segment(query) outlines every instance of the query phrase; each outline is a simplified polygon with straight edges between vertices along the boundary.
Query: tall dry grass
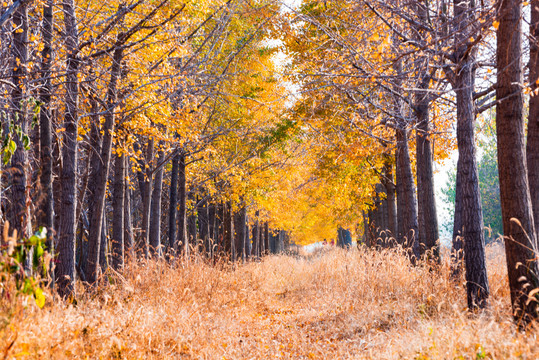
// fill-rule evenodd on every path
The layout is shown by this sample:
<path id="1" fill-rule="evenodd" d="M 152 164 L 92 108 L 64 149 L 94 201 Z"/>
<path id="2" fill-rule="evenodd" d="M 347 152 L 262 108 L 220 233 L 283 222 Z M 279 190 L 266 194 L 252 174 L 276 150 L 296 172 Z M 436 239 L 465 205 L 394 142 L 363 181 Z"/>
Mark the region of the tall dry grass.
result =
<path id="1" fill-rule="evenodd" d="M 180 260 L 173 269 L 163 262 L 152 261 L 130 265 L 122 274 L 108 274 L 108 284 L 86 293 L 80 285 L 77 305 L 49 300 L 45 309 L 39 310 L 29 302 L 25 308 L 21 305 L 2 323 L 0 352 L 12 345 L 6 353 L 8 358 L 71 359 L 99 358 L 106 359 L 271 359 L 275 358 L 298 359 L 388 359 L 409 358 L 422 359 L 539 358 L 536 332 L 519 333 L 512 323 L 504 259 L 501 250 L 490 248 L 489 253 L 489 275 L 491 290 L 490 308 L 488 312 L 471 316 L 466 310 L 464 287 L 450 282 L 447 264 L 436 270 L 423 266 L 412 267 L 406 258 L 393 251 L 376 252 L 367 249 L 347 251 L 335 249 L 307 257 L 272 256 L 261 261 L 232 267 L 228 265 L 210 266 L 201 261 Z"/>

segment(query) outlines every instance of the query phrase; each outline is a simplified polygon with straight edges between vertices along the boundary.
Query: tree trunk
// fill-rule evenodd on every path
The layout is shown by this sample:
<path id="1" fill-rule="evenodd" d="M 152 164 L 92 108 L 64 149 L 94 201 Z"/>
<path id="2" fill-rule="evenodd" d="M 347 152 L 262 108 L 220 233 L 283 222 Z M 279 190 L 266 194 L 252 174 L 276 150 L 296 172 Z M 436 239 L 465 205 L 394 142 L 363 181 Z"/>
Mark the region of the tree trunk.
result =
<path id="1" fill-rule="evenodd" d="M 498 102 L 496 108 L 496 121 L 498 148 L 498 162 L 502 213 L 506 256 L 512 305 L 515 319 L 523 325 L 538 317 L 536 301 L 529 301 L 530 292 L 539 288 L 537 255 L 534 250 L 536 242 L 532 208 L 524 149 L 524 127 L 522 82 L 523 84 L 521 40 L 522 13 L 521 0 L 507 0 L 500 3 L 499 10 L 499 27 L 497 31 L 497 83 L 496 94 Z"/>
<path id="2" fill-rule="evenodd" d="M 268 222 L 265 222 L 264 225 L 264 243 L 265 251 L 264 255 L 269 254 L 271 253 L 270 240 L 269 226 Z"/>
<path id="3" fill-rule="evenodd" d="M 155 173 L 154 184 L 152 193 L 151 208 L 151 219 L 149 227 L 149 239 L 150 249 L 152 256 L 162 257 L 161 238 L 161 205 L 163 178 L 163 167 L 160 167 Z M 162 152 L 159 152 L 158 159 L 162 157 Z"/>
<path id="4" fill-rule="evenodd" d="M 204 198 L 198 202 L 197 211 L 198 217 L 198 221 L 200 237 L 203 245 L 204 251 L 207 257 L 211 257 L 211 248 L 209 232 L 209 215 L 208 202 L 206 198 Z"/>
<path id="5" fill-rule="evenodd" d="M 179 156 L 179 195 L 179 206 L 178 221 L 179 227 L 178 240 L 178 244 L 175 248 L 176 251 L 179 247 L 183 247 L 184 252 L 187 256 L 189 253 L 189 245 L 186 226 L 187 225 L 186 218 L 186 196 L 187 198 L 186 189 L 186 163 L 185 154 L 181 153 Z"/>
<path id="6" fill-rule="evenodd" d="M 108 266 L 109 262 L 108 256 L 110 251 L 109 247 L 108 230 L 108 220 L 107 215 L 105 210 L 103 214 L 101 234 L 101 240 L 99 258 L 99 263 L 101 272 L 105 272 Z M 105 207 L 106 209 L 106 204 Z"/>
<path id="7" fill-rule="evenodd" d="M 141 190 L 143 198 L 142 220 L 141 227 L 141 237 L 138 243 L 137 250 L 144 254 L 147 259 L 149 256 L 149 235 L 151 211 L 151 204 L 153 185 L 153 178 L 151 170 L 154 156 L 154 139 L 150 138 L 147 145 L 146 160 L 147 167 L 144 176 L 143 186 Z"/>
<path id="8" fill-rule="evenodd" d="M 131 200 L 132 198 L 131 191 L 128 180 L 130 171 L 129 166 L 129 159 L 127 155 L 124 155 L 126 164 L 127 164 L 126 169 L 125 186 L 124 184 L 125 194 L 124 219 L 125 223 L 124 230 L 124 262 L 127 258 L 133 259 L 135 255 L 135 249 L 133 229 L 132 222 L 132 217 Z"/>
<path id="9" fill-rule="evenodd" d="M 536 234 L 536 239 L 539 243 L 539 164 L 539 85 L 538 87 L 539 76 L 539 0 L 532 0 L 531 3 L 530 44 L 529 75 L 529 82 L 532 92 L 529 102 L 529 107 L 528 130 L 526 148 L 526 153 L 528 172 L 528 177 Z"/>
<path id="10" fill-rule="evenodd" d="M 417 206 L 413 174 L 409 155 L 408 138 L 406 129 L 397 129 L 396 134 L 397 140 L 396 161 L 397 187 L 396 185 L 397 198 L 398 230 L 398 242 L 408 250 L 413 264 L 419 255 L 418 241 L 416 240 L 418 233 Z"/>
<path id="11" fill-rule="evenodd" d="M 236 261 L 237 257 L 235 242 L 234 218 L 231 207 L 230 203 L 225 203 L 224 216 L 224 251 L 227 256 L 229 256 L 232 262 Z"/>
<path id="12" fill-rule="evenodd" d="M 384 176 L 382 182 L 385 188 L 387 205 L 388 220 L 389 240 L 392 236 L 394 239 L 397 235 L 397 217 L 396 194 L 396 189 L 394 181 L 393 172 L 393 166 L 388 155 L 384 161 Z"/>
<path id="13" fill-rule="evenodd" d="M 198 253 L 199 244 L 197 224 L 196 201 L 194 194 L 190 191 L 188 196 L 189 200 L 193 207 L 189 210 L 189 214 L 187 218 L 188 241 L 191 245 L 194 250 Z"/>
<path id="14" fill-rule="evenodd" d="M 252 255 L 256 258 L 254 259 L 259 259 L 260 257 L 263 252 L 263 243 L 259 240 L 261 240 L 260 232 L 259 211 L 257 210 L 255 214 L 255 221 L 252 229 L 253 247 Z"/>
<path id="15" fill-rule="evenodd" d="M 452 240 L 451 261 L 451 271 L 453 279 L 458 279 L 462 270 L 463 261 L 463 235 L 462 231 L 463 227 L 462 215 L 463 215 L 461 175 L 457 172 L 456 177 L 455 207 L 454 214 L 454 223 Z"/>
<path id="16" fill-rule="evenodd" d="M 112 267 L 117 270 L 123 268 L 124 264 L 124 252 L 125 218 L 125 209 L 126 203 L 125 199 L 126 191 L 125 187 L 126 167 L 126 155 L 117 153 L 115 157 L 115 169 L 113 191 L 113 212 L 112 247 Z"/>
<path id="17" fill-rule="evenodd" d="M 210 241 L 209 242 L 210 246 L 209 250 L 210 252 L 210 256 L 213 258 L 215 247 L 217 243 L 217 233 L 218 229 L 217 220 L 217 209 L 216 205 L 212 202 L 210 202 L 209 205 L 208 213 L 209 221 L 209 237 Z"/>
<path id="18" fill-rule="evenodd" d="M 235 215 L 235 222 L 234 226 L 235 230 L 235 235 L 236 253 L 239 260 L 245 261 L 246 257 L 246 250 L 245 245 L 246 243 L 245 238 L 247 235 L 246 227 L 246 223 L 247 211 L 244 205 Z"/>
<path id="19" fill-rule="evenodd" d="M 75 242 L 77 194 L 77 186 L 78 118 L 78 70 L 79 60 L 77 56 L 78 46 L 78 35 L 77 22 L 73 0 L 63 0 L 63 5 L 67 59 L 65 92 L 64 135 L 64 143 L 62 150 L 63 164 L 60 181 L 62 188 L 61 202 L 59 217 L 58 259 L 56 266 L 56 277 L 58 285 L 58 293 L 62 296 L 68 296 L 72 293 L 75 279 Z"/>
<path id="20" fill-rule="evenodd" d="M 468 306 L 471 310 L 477 307 L 482 308 L 486 306 L 489 292 L 485 255 L 482 209 L 479 186 L 474 137 L 474 130 L 475 118 L 473 98 L 473 82 L 472 61 L 462 60 L 463 65 L 457 76 L 456 87 L 455 91 L 457 95 L 457 136 L 459 159 L 457 165 L 457 171 L 460 175 L 460 188 L 458 192 L 461 197 L 461 206 L 462 212 L 460 216 L 462 225 L 461 232 L 464 248 L 464 261 L 466 272 Z"/>
<path id="21" fill-rule="evenodd" d="M 432 252 L 431 255 L 434 261 L 439 261 L 439 243 L 438 245 L 439 232 L 435 198 L 432 144 L 429 137 L 431 130 L 430 117 L 429 119 L 428 81 L 420 87 L 426 91 L 417 94 L 416 114 L 417 120 L 416 153 L 416 159 L 417 163 L 416 168 L 417 185 L 419 234 L 420 254 L 424 254 L 428 250 Z"/>
<path id="22" fill-rule="evenodd" d="M 109 170 L 113 140 L 113 134 L 115 126 L 115 113 L 117 97 L 117 84 L 121 69 L 121 63 L 123 56 L 123 48 L 119 47 L 114 52 L 110 73 L 110 79 L 107 91 L 107 108 L 104 115 L 105 121 L 103 127 L 103 141 L 99 165 L 93 181 L 96 191 L 94 195 L 94 207 L 92 210 L 92 216 L 90 220 L 91 228 L 88 241 L 89 249 L 86 272 L 86 278 L 88 282 L 93 283 L 96 281 L 99 275 L 99 260 L 104 213 L 105 213 L 105 203 Z"/>
<path id="23" fill-rule="evenodd" d="M 16 230 L 20 238 L 28 238 L 31 234 L 30 200 L 28 182 L 31 181 L 27 146 L 29 146 L 29 142 L 26 145 L 24 139 L 29 140 L 28 131 L 28 96 L 26 92 L 28 52 L 28 26 L 27 3 L 22 3 L 13 14 L 12 53 L 12 82 L 14 86 L 11 93 L 12 109 L 11 123 L 17 128 L 18 126 L 25 139 L 19 137 L 13 129 L 11 136 L 16 145 L 16 149 L 11 158 L 11 181 L 9 189 L 10 199 L 7 213 L 10 224 L 10 231 Z M 7 134 L 9 125 L 4 129 Z"/>
<path id="24" fill-rule="evenodd" d="M 168 236 L 167 253 L 171 253 L 175 248 L 177 233 L 177 215 L 178 193 L 178 186 L 179 164 L 179 155 L 175 155 L 172 159 L 171 181 L 170 184 L 169 207 L 169 227 Z"/>
<path id="25" fill-rule="evenodd" d="M 472 20 L 473 4 L 454 0 L 454 18 L 457 28 L 455 53 L 457 61 L 457 69 L 454 81 L 454 90 L 457 96 L 457 138 L 459 158 L 457 165 L 457 173 L 459 177 L 456 193 L 460 194 L 461 208 L 460 221 L 462 225 L 460 232 L 462 237 L 466 277 L 468 309 L 486 308 L 489 292 L 485 256 L 482 208 L 479 187 L 474 136 L 475 113 L 473 100 L 475 53 L 462 46 L 468 39 L 467 28 Z M 459 229 L 453 231 L 458 233 Z"/>
<path id="26" fill-rule="evenodd" d="M 42 30 L 43 44 L 41 68 L 41 74 L 43 81 L 40 93 L 41 108 L 40 117 L 40 150 L 41 172 L 40 177 L 41 189 L 43 193 L 43 200 L 39 224 L 47 228 L 47 239 L 46 246 L 49 252 L 53 257 L 55 256 L 54 241 L 54 207 L 53 184 L 52 142 L 52 115 L 50 107 L 52 90 L 51 77 L 51 65 L 53 57 L 52 47 L 53 17 L 53 12 L 54 0 L 47 0 L 43 10 L 43 17 Z M 54 274 L 51 270 L 52 285 L 54 285 Z"/>

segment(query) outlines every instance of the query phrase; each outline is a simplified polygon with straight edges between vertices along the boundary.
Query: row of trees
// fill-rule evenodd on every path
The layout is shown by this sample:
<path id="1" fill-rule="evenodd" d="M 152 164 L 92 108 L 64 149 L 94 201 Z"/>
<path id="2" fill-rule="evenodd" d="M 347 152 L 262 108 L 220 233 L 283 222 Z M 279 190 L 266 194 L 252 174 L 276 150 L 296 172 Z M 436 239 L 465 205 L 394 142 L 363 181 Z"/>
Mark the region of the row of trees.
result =
<path id="1" fill-rule="evenodd" d="M 60 295 L 71 295 L 76 278 L 94 284 L 108 265 L 120 269 L 127 258 L 173 255 L 195 251 L 212 258 L 218 253 L 234 259 L 284 251 L 289 245 L 291 236 L 274 221 L 263 205 L 278 180 L 275 169 L 285 166 L 288 157 L 287 146 L 291 125 L 285 113 L 283 86 L 277 82 L 274 58 L 275 49 L 268 41 L 280 6 L 270 1 L 221 1 L 185 3 L 171 0 L 153 1 L 135 0 L 100 3 L 74 0 L 61 1 L 5 1 L 2 10 L 2 100 L 3 157 L 2 220 L 25 239 L 41 225 L 48 229 L 48 249 L 54 253 L 56 284 Z"/>
<path id="2" fill-rule="evenodd" d="M 316 136 L 321 136 L 317 168 L 328 178 L 337 176 L 343 182 L 353 178 L 352 167 L 372 179 L 354 182 L 361 189 L 369 188 L 350 211 L 359 219 L 363 214 L 366 243 L 372 245 L 392 245 L 393 238 L 407 250 L 413 262 L 422 255 L 435 260 L 439 257 L 439 233 L 434 192 L 433 161 L 445 160 L 455 147 L 458 151 L 456 179 L 452 253 L 455 276 L 461 272 L 460 264 L 464 265 L 469 309 L 487 307 L 489 292 L 485 255 L 485 237 L 477 158 L 476 119 L 489 109 L 495 109 L 501 207 L 512 301 L 515 318 L 525 324 L 537 316 L 536 290 L 538 286 L 536 231 L 539 205 L 537 177 L 537 116 L 535 108 L 537 100 L 537 34 L 539 3 L 514 1 L 388 1 L 366 0 L 357 2 L 341 1 L 304 1 L 299 8 L 291 8 L 286 26 L 295 35 L 282 37 L 289 55 L 293 60 L 289 68 L 293 81 L 300 85 L 301 96 L 295 111 Z M 531 8 L 531 26 L 528 34 L 530 57 L 528 79 L 524 82 L 522 27 L 524 6 Z M 527 139 L 524 114 L 525 94 L 530 94 Z M 452 138 L 456 132 L 456 145 Z"/>

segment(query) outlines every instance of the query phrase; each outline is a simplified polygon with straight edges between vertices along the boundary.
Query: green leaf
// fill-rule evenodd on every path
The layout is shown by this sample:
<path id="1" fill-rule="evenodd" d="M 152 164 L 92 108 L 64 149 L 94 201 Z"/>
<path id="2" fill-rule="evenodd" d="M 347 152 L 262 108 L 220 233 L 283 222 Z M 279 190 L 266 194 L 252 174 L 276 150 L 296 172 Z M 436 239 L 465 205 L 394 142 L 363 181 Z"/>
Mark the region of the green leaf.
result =
<path id="1" fill-rule="evenodd" d="M 39 244 L 41 239 L 36 235 L 32 235 L 28 240 L 28 243 L 32 246 L 38 245 Z"/>
<path id="2" fill-rule="evenodd" d="M 23 294 L 30 295 L 33 293 L 34 293 L 34 287 L 31 279 L 30 278 L 26 278 L 24 281 L 23 287 L 22 287 L 21 291 Z"/>

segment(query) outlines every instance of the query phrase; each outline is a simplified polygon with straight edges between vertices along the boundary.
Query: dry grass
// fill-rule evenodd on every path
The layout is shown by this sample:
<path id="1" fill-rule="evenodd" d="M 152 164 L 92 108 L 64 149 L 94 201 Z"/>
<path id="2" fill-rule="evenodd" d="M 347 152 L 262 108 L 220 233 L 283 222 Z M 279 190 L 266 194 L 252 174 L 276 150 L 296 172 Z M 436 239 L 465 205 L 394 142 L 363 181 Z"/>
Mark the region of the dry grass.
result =
<path id="1" fill-rule="evenodd" d="M 499 250 L 490 249 L 489 270 L 492 298 L 489 312 L 472 316 L 466 312 L 464 288 L 451 283 L 446 265 L 436 271 L 423 266 L 411 267 L 407 259 L 391 251 L 379 253 L 368 250 L 351 251 L 331 250 L 306 258 L 279 256 L 270 257 L 261 262 L 239 265 L 234 270 L 226 266 L 211 267 L 200 261 L 181 261 L 174 270 L 161 261 L 132 265 L 121 275 L 110 276 L 111 283 L 91 293 L 80 293 L 77 306 L 51 300 L 43 311 L 32 305 L 20 306 L 9 317 L 10 326 L 3 325 L 0 335 L 0 354 L 16 338 L 8 353 L 8 358 L 70 359 L 74 358 L 135 359 L 195 358 L 200 359 L 269 359 L 277 358 L 300 359 L 350 359 L 365 358 L 380 359 L 413 358 L 420 359 L 539 358 L 539 347 L 536 343 L 536 332 L 518 333 L 511 321 L 504 259 Z"/>

